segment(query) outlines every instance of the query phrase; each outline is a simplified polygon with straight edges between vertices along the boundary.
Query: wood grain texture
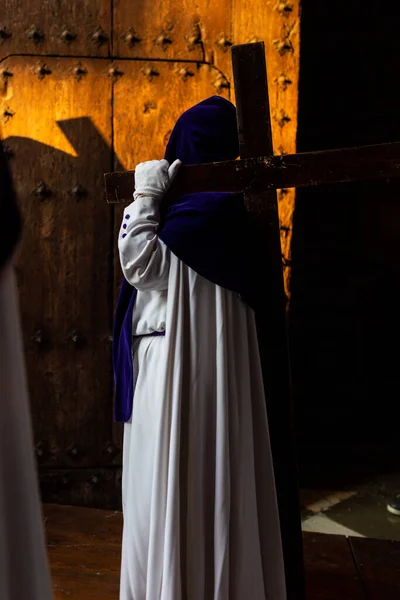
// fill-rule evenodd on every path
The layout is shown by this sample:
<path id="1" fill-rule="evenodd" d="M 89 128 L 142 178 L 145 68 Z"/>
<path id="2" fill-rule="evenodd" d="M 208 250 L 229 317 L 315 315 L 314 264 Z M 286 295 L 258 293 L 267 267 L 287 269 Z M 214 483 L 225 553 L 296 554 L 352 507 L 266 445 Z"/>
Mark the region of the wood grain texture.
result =
<path id="1" fill-rule="evenodd" d="M 177 60 L 183 60 L 204 61 L 204 56 L 201 31 L 199 27 L 199 19 L 203 8 L 193 4 L 190 0 L 164 0 L 156 5 L 149 0 L 118 0 L 114 5 L 114 55 L 120 57 Z"/>
<path id="2" fill-rule="evenodd" d="M 307 587 L 307 600 L 366 600 L 363 590 L 362 583 L 347 539 L 343 536 L 308 533 L 303 535 L 303 541 Z"/>
<path id="3" fill-rule="evenodd" d="M 103 201 L 102 171 L 111 164 L 111 81 L 107 75 L 108 61 L 99 59 L 85 63 L 88 72 L 79 82 L 74 79 L 72 69 L 76 60 L 46 58 L 48 73 L 41 80 L 36 73 L 37 58 L 13 57 L 2 63 L 12 75 L 4 85 L 0 105 L 3 112 L 2 137 L 12 154 L 10 163 L 24 219 L 24 228 L 17 266 L 24 336 L 37 456 L 42 467 L 107 466 L 120 458 L 112 443 L 112 414 L 111 399 L 112 381 L 110 347 L 111 320 L 110 283 L 112 279 L 111 212 Z M 14 114 L 4 119 L 4 110 Z"/>
<path id="4" fill-rule="evenodd" d="M 187 63 L 130 61 L 119 64 L 123 73 L 114 84 L 114 146 L 117 159 L 124 169 L 131 169 L 139 162 L 156 158 L 163 158 L 166 144 L 172 129 L 180 114 L 198 102 L 207 98 L 216 92 L 214 86 L 218 71 L 212 66 Z M 188 75 L 184 79 L 181 75 L 181 69 L 188 69 Z M 229 91 L 224 91 L 223 96 L 229 97 Z"/>
<path id="5" fill-rule="evenodd" d="M 232 4 L 232 41 L 236 44 L 262 40 L 265 44 L 272 126 L 273 149 L 275 154 L 293 154 L 296 150 L 298 91 L 300 48 L 300 0 L 234 0 Z M 286 188 L 278 192 L 278 205 L 281 230 L 281 244 L 283 260 L 285 291 L 288 297 L 290 292 L 290 267 L 292 228 L 292 219 L 296 191 Z M 216 66 L 221 65 L 216 58 Z"/>
<path id="6" fill-rule="evenodd" d="M 117 600 L 119 587 L 120 552 L 122 532 L 122 514 L 117 512 L 64 506 L 44 505 L 43 512 L 47 537 L 48 552 L 52 576 L 54 600 L 64 600 L 67 595 L 72 600 Z M 398 597 L 398 589 L 393 588 L 395 595 L 386 595 L 388 582 L 394 582 L 393 575 L 398 569 L 398 561 L 399 543 L 389 543 L 384 540 L 354 539 L 348 540 L 343 536 L 306 533 L 303 536 L 308 587 L 306 600 L 391 600 Z M 363 574 L 363 583 L 350 546 L 354 541 L 362 551 L 364 564 L 369 573 L 368 578 Z M 376 589 L 380 594 L 369 596 L 371 588 L 363 589 L 363 585 L 376 581 Z M 388 563 L 384 568 L 385 557 Z"/>
<path id="7" fill-rule="evenodd" d="M 85 2 L 61 2 L 57 0 L 47 0 L 44 6 L 40 0 L 21 1 L 17 0 L 3 0 L 0 4 L 0 58 L 15 54 L 55 55 L 108 56 L 110 48 L 111 9 L 109 0 L 85 0 Z"/>
<path id="8" fill-rule="evenodd" d="M 305 586 L 297 474 L 294 444 L 294 428 L 289 355 L 288 348 L 279 223 L 276 190 L 261 186 L 256 191 L 251 184 L 244 192 L 244 201 L 253 221 L 255 234 L 258 238 L 255 274 L 262 273 L 268 284 L 268 292 L 263 291 L 262 284 L 258 286 L 255 308 L 257 330 L 266 399 L 283 549 L 287 600 L 305 600 Z M 273 150 L 268 88 L 264 44 L 260 43 L 239 45 L 232 47 L 232 61 L 236 99 L 240 157 L 245 158 L 260 155 L 272 155 Z M 260 523 L 264 528 L 269 525 L 263 522 L 263 510 L 260 506 Z M 255 434 L 255 439 L 262 439 L 262 431 L 259 435 Z M 251 85 L 252 95 L 247 93 Z"/>
<path id="9" fill-rule="evenodd" d="M 43 504 L 43 512 L 47 533 L 46 538 L 48 546 L 69 546 L 72 544 L 82 544 L 94 546 L 104 544 L 121 544 L 121 539 L 123 518 L 121 512 L 95 509 L 90 509 L 82 507 L 64 506 L 49 503 Z"/>
<path id="10" fill-rule="evenodd" d="M 87 468 L 51 469 L 45 468 L 40 470 L 39 475 L 42 502 L 66 505 L 117 510 L 121 510 L 121 467 L 105 467 Z"/>
<path id="11" fill-rule="evenodd" d="M 400 547 L 399 543 L 388 540 L 374 540 L 363 538 L 350 538 L 350 544 L 364 584 L 368 600 L 397 600 L 400 596 Z"/>
<path id="12" fill-rule="evenodd" d="M 268 189 L 276 190 L 283 186 L 298 187 L 313 187 L 326 184 L 385 179 L 397 179 L 400 175 L 400 143 L 392 143 L 337 150 L 303 153 L 292 155 L 253 158 L 200 165 L 186 166 L 181 168 L 171 188 L 165 198 L 166 200 L 180 194 L 207 191 L 224 191 L 235 192 Z M 125 203 L 130 201 L 134 187 L 134 171 L 118 171 L 104 175 L 108 203 Z"/>
<path id="13" fill-rule="evenodd" d="M 122 514 L 118 512 L 45 504 L 43 509 L 47 538 L 48 554 L 51 570 L 54 600 L 63 600 L 66 596 L 75 600 L 114 600 L 118 598 L 122 528 Z"/>

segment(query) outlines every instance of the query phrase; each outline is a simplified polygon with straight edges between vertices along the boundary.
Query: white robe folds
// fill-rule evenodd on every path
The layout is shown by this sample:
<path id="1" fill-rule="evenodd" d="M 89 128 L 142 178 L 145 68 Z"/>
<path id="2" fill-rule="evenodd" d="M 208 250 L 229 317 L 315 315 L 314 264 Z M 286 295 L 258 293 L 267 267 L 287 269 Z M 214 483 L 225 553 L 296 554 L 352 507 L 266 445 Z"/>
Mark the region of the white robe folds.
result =
<path id="1" fill-rule="evenodd" d="M 18 297 L 12 268 L 9 264 L 0 274 L 0 600 L 50 600 L 52 596 L 44 536 L 34 457 L 28 396 L 18 310 Z"/>
<path id="2" fill-rule="evenodd" d="M 158 206 L 151 201 L 139 199 L 125 210 L 125 228 L 121 229 L 119 243 L 121 263 L 125 276 L 140 289 L 147 291 L 167 288 L 165 337 L 137 337 L 133 344 L 134 371 L 136 382 L 133 413 L 130 422 L 125 424 L 123 466 L 123 496 L 124 524 L 120 600 L 285 600 L 286 596 L 280 531 L 264 394 L 253 311 L 245 305 L 237 295 L 204 279 L 172 254 L 157 236 Z M 154 326 L 158 319 L 155 309 Z"/>

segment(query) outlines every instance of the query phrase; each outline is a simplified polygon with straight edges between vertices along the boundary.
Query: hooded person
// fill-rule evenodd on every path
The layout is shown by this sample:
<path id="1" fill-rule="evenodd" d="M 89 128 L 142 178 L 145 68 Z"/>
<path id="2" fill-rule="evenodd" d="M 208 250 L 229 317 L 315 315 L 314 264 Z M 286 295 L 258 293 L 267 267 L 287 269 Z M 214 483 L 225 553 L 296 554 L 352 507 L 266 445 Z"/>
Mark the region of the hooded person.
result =
<path id="1" fill-rule="evenodd" d="M 121 267 L 124 275 L 114 323 L 113 354 L 116 391 L 115 420 L 124 422 L 122 498 L 124 516 L 120 600 L 285 600 L 286 596 L 281 539 L 263 385 L 252 300 L 262 277 L 252 265 L 257 262 L 255 238 L 241 195 L 222 193 L 203 193 L 181 196 L 166 204 L 163 199 L 181 164 L 195 164 L 235 159 L 238 155 L 235 106 L 221 97 L 211 97 L 185 112 L 178 120 L 169 139 L 164 160 L 138 164 L 135 174 L 134 201 L 125 209 L 118 240 Z"/>
<path id="2" fill-rule="evenodd" d="M 8 600 L 50 600 L 52 596 L 36 472 L 29 405 L 18 304 L 18 297 L 12 263 L 21 230 L 21 221 L 6 160 L 0 143 L 0 203 L 2 217 L 0 221 L 0 599 Z"/>

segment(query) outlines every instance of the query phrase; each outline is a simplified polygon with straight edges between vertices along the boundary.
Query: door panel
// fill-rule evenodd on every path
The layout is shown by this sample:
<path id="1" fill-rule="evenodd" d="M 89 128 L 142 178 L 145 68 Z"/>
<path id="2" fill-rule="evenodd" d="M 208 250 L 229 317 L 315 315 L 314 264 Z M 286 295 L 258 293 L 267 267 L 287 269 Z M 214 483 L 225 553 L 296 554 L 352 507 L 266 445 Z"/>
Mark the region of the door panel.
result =
<path id="1" fill-rule="evenodd" d="M 111 14 L 110 2 L 106 0 L 87 0 L 80 2 L 49 0 L 44 5 L 41 0 L 3 0 L 0 4 L 0 58 L 13 54 L 56 55 L 66 55 L 105 56 L 109 54 Z"/>
<path id="2" fill-rule="evenodd" d="M 120 65 L 124 74 L 116 82 L 114 88 L 114 116 L 113 120 L 115 153 L 125 169 L 133 169 L 138 162 L 163 157 L 166 142 L 176 120 L 182 112 L 198 102 L 221 91 L 225 97 L 229 97 L 229 89 L 218 90 L 219 71 L 213 66 L 186 63 L 129 61 Z"/>
<path id="3" fill-rule="evenodd" d="M 120 0 L 114 4 L 114 54 L 119 57 L 200 60 L 204 60 L 202 32 L 199 23 L 199 15 L 198 10 L 190 0 L 164 0 L 156 5 L 149 0 Z"/>
<path id="4" fill-rule="evenodd" d="M 17 265 L 37 455 L 42 471 L 42 493 L 53 501 L 111 505 L 118 501 L 119 470 L 122 426 L 112 424 L 111 328 L 113 307 L 121 276 L 115 247 L 122 209 L 108 207 L 104 200 L 102 174 L 114 168 L 134 168 L 139 161 L 163 157 L 165 144 L 176 119 L 186 108 L 215 93 L 233 97 L 230 45 L 261 39 L 266 42 L 275 152 L 295 151 L 299 54 L 299 0 L 238 1 L 215 3 L 205 0 L 195 6 L 187 0 L 165 1 L 156 6 L 145 0 L 89 0 L 83 3 L 49 0 L 44 11 L 40 0 L 4 0 L 0 8 L 0 57 L 7 57 L 0 64 L 0 130 L 5 143 L 26 223 Z M 285 190 L 278 195 L 285 263 L 290 265 L 291 220 L 295 193 Z M 108 61 L 113 44 L 113 56 L 128 60 Z"/>
<path id="5" fill-rule="evenodd" d="M 37 58 L 13 57 L 2 62 L 6 73 L 1 101 L 2 130 L 24 219 L 24 228 L 17 266 L 25 346 L 37 453 L 40 463 L 46 467 L 107 465 L 113 463 L 117 453 L 112 444 L 112 392 L 110 351 L 112 258 L 111 249 L 111 211 L 103 199 L 103 173 L 111 167 L 111 80 L 108 75 L 109 61 L 97 59 L 82 61 L 81 67 L 86 73 L 76 80 L 76 60 L 45 58 L 45 74 L 38 73 Z"/>

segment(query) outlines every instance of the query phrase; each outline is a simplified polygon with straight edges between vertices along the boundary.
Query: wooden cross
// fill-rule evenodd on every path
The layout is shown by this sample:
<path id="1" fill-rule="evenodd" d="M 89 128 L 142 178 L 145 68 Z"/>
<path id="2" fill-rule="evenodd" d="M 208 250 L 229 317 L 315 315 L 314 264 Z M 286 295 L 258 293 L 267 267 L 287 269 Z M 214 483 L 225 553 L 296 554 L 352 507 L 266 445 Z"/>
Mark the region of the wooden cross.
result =
<path id="1" fill-rule="evenodd" d="M 169 193 L 168 197 L 197 192 L 243 192 L 247 208 L 252 214 L 264 247 L 265 271 L 260 274 L 264 280 L 266 292 L 260 291 L 256 308 L 257 326 L 267 403 L 281 526 L 288 600 L 305 600 L 305 591 L 300 512 L 299 506 L 289 359 L 286 326 L 286 318 L 277 198 L 276 189 L 400 176 L 400 143 L 274 157 L 273 152 L 264 44 L 261 43 L 232 46 L 232 56 L 241 160 L 182 167 Z M 134 189 L 134 171 L 105 174 L 106 195 L 109 203 L 131 202 Z"/>

